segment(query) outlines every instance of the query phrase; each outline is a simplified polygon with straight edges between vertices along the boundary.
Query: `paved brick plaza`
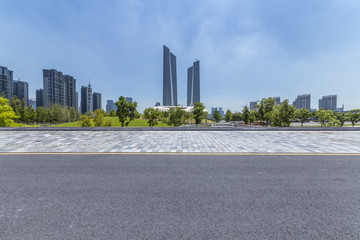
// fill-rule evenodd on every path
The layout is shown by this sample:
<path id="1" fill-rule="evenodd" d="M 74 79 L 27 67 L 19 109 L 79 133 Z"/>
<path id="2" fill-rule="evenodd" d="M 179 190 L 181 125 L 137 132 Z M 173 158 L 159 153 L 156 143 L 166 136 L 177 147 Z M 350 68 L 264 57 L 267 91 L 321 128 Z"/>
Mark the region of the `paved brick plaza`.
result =
<path id="1" fill-rule="evenodd" d="M 125 131 L 118 132 L 106 131 L 54 131 L 50 132 L 46 131 L 32 131 L 28 132 L 16 131 L 0 131 L 0 152 L 130 152 L 179 152 L 186 153 L 190 152 L 229 153 L 336 153 L 360 153 L 360 132 L 325 131 L 317 132 L 308 131 L 292 132 L 281 131 L 267 132 L 221 131 Z"/>

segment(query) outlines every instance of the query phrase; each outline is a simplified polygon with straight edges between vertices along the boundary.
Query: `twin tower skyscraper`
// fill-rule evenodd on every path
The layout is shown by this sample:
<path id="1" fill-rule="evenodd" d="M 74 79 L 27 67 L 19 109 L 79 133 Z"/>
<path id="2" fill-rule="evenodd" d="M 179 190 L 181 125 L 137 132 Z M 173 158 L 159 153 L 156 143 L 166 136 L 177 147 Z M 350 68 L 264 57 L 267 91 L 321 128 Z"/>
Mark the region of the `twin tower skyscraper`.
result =
<path id="1" fill-rule="evenodd" d="M 163 106 L 174 106 L 178 105 L 177 86 L 177 79 L 176 56 L 170 52 L 169 48 L 164 45 L 163 48 Z M 195 103 L 200 101 L 200 68 L 199 70 L 200 64 L 198 60 L 193 63 L 193 66 L 188 68 L 187 75 L 187 106 L 191 106 Z"/>

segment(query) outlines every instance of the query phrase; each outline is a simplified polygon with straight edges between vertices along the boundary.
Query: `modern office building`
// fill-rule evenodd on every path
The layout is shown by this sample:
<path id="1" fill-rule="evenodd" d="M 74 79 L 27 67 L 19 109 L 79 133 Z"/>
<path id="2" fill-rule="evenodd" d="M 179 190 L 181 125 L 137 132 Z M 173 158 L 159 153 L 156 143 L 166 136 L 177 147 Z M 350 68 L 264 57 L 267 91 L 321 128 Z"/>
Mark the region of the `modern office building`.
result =
<path id="1" fill-rule="evenodd" d="M 112 110 L 116 111 L 117 109 L 117 108 L 113 100 L 107 100 L 106 108 L 106 112 L 108 113 Z"/>
<path id="2" fill-rule="evenodd" d="M 36 90 L 36 107 L 44 106 L 43 101 L 43 89 L 40 89 Z"/>
<path id="3" fill-rule="evenodd" d="M 198 60 L 193 63 L 193 66 L 188 68 L 187 75 L 187 106 L 193 106 L 195 102 L 200 102 L 200 64 Z"/>
<path id="4" fill-rule="evenodd" d="M 175 106 L 178 104 L 177 101 L 177 80 L 176 61 L 176 56 L 172 53 L 170 52 L 169 48 L 164 45 L 163 48 L 163 106 Z"/>
<path id="5" fill-rule="evenodd" d="M 20 81 L 13 81 L 13 96 L 17 96 L 18 99 L 23 100 L 24 100 L 25 104 L 25 106 L 28 106 L 29 104 L 29 97 L 28 84 L 29 83 L 18 80 Z"/>
<path id="6" fill-rule="evenodd" d="M 319 100 L 319 109 L 321 108 L 325 110 L 337 110 L 337 95 L 327 95 L 329 96 L 324 96 L 320 99 Z"/>
<path id="7" fill-rule="evenodd" d="M 73 76 L 68 75 L 64 75 L 63 77 L 65 86 L 65 105 L 69 107 L 74 107 L 75 110 L 77 110 L 77 99 L 76 93 L 77 95 L 76 88 L 76 81 L 73 77 Z"/>
<path id="8" fill-rule="evenodd" d="M 95 109 L 100 109 L 101 111 L 102 107 L 102 95 L 103 94 L 99 93 L 94 92 L 93 95 L 93 111 L 97 110 Z"/>
<path id="9" fill-rule="evenodd" d="M 254 101 L 250 102 L 250 111 L 251 111 L 256 109 L 257 101 Z"/>
<path id="10" fill-rule="evenodd" d="M 93 111 L 93 105 L 92 92 L 92 88 L 90 84 L 90 82 L 88 86 L 82 86 L 81 91 L 81 112 L 82 114 L 86 114 L 88 112 Z"/>
<path id="11" fill-rule="evenodd" d="M 0 66 L 0 95 L 1 97 L 4 93 L 5 98 L 9 99 L 10 100 L 12 96 L 13 92 L 12 87 L 13 89 L 13 71 L 10 70 L 9 71 L 7 67 Z"/>
<path id="12" fill-rule="evenodd" d="M 274 103 L 274 105 L 280 105 L 281 103 L 280 97 L 273 97 Z"/>
<path id="13" fill-rule="evenodd" d="M 293 101 L 293 105 L 298 109 L 303 108 L 308 109 L 310 112 L 311 108 L 311 95 L 309 94 L 305 94 L 301 95 L 298 95 L 296 99 Z"/>
<path id="14" fill-rule="evenodd" d="M 127 97 L 124 99 L 128 102 L 133 103 L 133 101 L 132 97 Z"/>

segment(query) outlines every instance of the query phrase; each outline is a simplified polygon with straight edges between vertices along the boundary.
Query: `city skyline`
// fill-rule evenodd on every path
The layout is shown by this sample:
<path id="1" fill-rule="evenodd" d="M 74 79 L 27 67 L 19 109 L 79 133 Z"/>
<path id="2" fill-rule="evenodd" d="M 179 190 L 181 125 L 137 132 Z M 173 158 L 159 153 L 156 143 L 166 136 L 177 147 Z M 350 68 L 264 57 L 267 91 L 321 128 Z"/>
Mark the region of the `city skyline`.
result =
<path id="1" fill-rule="evenodd" d="M 43 69 L 43 83 L 44 87 L 49 89 L 45 95 L 43 89 L 37 89 L 36 94 L 35 103 L 36 107 L 41 106 L 51 105 L 55 103 L 62 105 L 73 106 L 81 112 L 83 112 L 83 107 L 86 111 L 93 111 L 94 109 L 108 109 L 107 103 L 105 108 L 102 107 L 102 93 L 88 93 L 88 107 L 84 107 L 79 99 L 78 93 L 76 90 L 76 79 L 72 76 L 63 74 L 62 72 L 55 69 Z M 0 66 L 0 88 L 6 96 L 9 91 L 11 96 L 16 96 L 21 99 L 24 98 L 26 107 L 31 99 L 28 92 L 29 84 L 21 80 L 13 80 L 13 71 L 4 66 Z M 322 96 L 318 103 L 318 108 L 311 108 L 311 94 L 301 94 L 303 95 L 298 95 L 292 103 L 297 108 L 305 108 L 312 111 L 322 108 L 326 110 L 329 109 L 339 111 L 345 111 L 344 104 L 343 103 L 341 108 L 337 108 L 337 94 Z M 193 66 L 188 68 L 187 91 L 187 107 L 191 101 L 198 102 L 200 101 L 200 79 L 199 60 L 196 60 L 193 64 Z M 175 84 L 177 84 L 176 79 L 176 56 L 172 54 L 168 48 L 164 45 L 163 47 L 164 51 L 163 68 L 164 73 L 163 86 L 164 88 L 166 68 L 170 68 L 171 63 L 167 67 L 165 63 L 168 61 L 171 62 L 171 57 L 175 59 L 173 67 L 175 68 Z M 250 111 L 256 108 L 254 107 L 260 99 L 256 101 L 250 101 L 249 104 L 243 105 L 249 107 Z M 273 97 L 275 106 L 281 103 L 281 96 L 277 96 Z M 81 86 L 81 94 L 83 94 L 83 88 L 88 88 L 92 91 L 89 79 L 89 86 Z M 126 101 L 133 102 L 132 97 L 126 97 Z M 195 91 L 191 88 L 198 84 Z M 158 101 L 155 106 L 161 106 Z M 169 58 L 165 59 L 165 55 L 169 55 Z M 51 92 L 53 96 L 46 96 Z M 167 69 L 168 73 L 173 72 L 169 69 Z M 9 84 L 10 88 L 5 87 Z M 58 97 L 55 100 L 54 95 Z M 95 102 L 92 100 L 98 98 Z M 170 82 L 169 78 L 166 82 Z M 186 106 L 181 104 L 177 105 Z"/>
<path id="2" fill-rule="evenodd" d="M 165 1 L 155 3 L 127 1 L 102 3 L 79 1 L 75 4 L 71 1 L 51 2 L 40 0 L 35 3 L 24 1 L 12 1 L 4 0 L 0 12 L 0 26 L 5 35 L 0 40 L 0 64 L 14 70 L 14 81 L 20 75 L 24 81 L 29 83 L 29 98 L 35 97 L 35 90 L 42 87 L 41 69 L 51 68 L 60 69 L 71 73 L 77 80 L 79 86 L 86 84 L 89 76 L 95 80 L 93 84 L 96 89 L 103 94 L 103 100 L 116 99 L 121 95 L 129 95 L 138 100 L 140 111 L 162 100 L 162 57 L 161 50 L 162 44 L 166 44 L 176 53 L 178 74 L 178 102 L 183 105 L 187 104 L 186 85 L 187 74 L 186 70 L 195 58 L 202 59 L 202 79 L 201 100 L 209 108 L 213 106 L 222 106 L 233 111 L 239 111 L 251 100 L 257 100 L 265 96 L 276 96 L 293 101 L 296 96 L 303 93 L 312 93 L 311 106 L 318 106 L 318 97 L 337 93 L 339 106 L 344 102 L 346 110 L 360 107 L 360 99 L 356 91 L 360 86 L 360 71 L 356 63 L 360 61 L 360 32 L 358 28 L 360 3 L 356 1 L 337 2 L 333 1 L 280 1 L 276 2 L 250 1 L 193 2 L 185 1 L 171 4 Z M 58 9 L 59 19 L 47 9 Z M 106 16 L 101 19 L 93 19 L 94 13 Z M 189 17 L 184 21 L 183 14 L 185 10 Z M 28 36 L 26 43 L 22 40 L 24 35 Z M 116 86 L 122 86 L 120 91 Z"/>

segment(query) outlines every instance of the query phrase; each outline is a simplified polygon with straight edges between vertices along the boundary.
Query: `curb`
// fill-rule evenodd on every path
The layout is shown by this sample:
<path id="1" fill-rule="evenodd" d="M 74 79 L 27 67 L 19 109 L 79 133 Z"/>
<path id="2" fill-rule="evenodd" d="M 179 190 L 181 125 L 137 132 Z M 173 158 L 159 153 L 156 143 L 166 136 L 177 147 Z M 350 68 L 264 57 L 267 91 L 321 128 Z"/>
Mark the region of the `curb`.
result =
<path id="1" fill-rule="evenodd" d="M 360 127 L 333 127 L 335 128 L 327 127 L 303 127 L 305 128 L 297 127 L 267 127 L 269 128 L 261 127 L 207 127 L 203 128 L 201 127 L 197 128 L 193 127 L 192 128 L 178 127 L 69 127 L 65 128 L 61 127 L 15 127 L 10 127 L 6 128 L 2 127 L 1 126 L 0 131 L 360 131 Z"/>

